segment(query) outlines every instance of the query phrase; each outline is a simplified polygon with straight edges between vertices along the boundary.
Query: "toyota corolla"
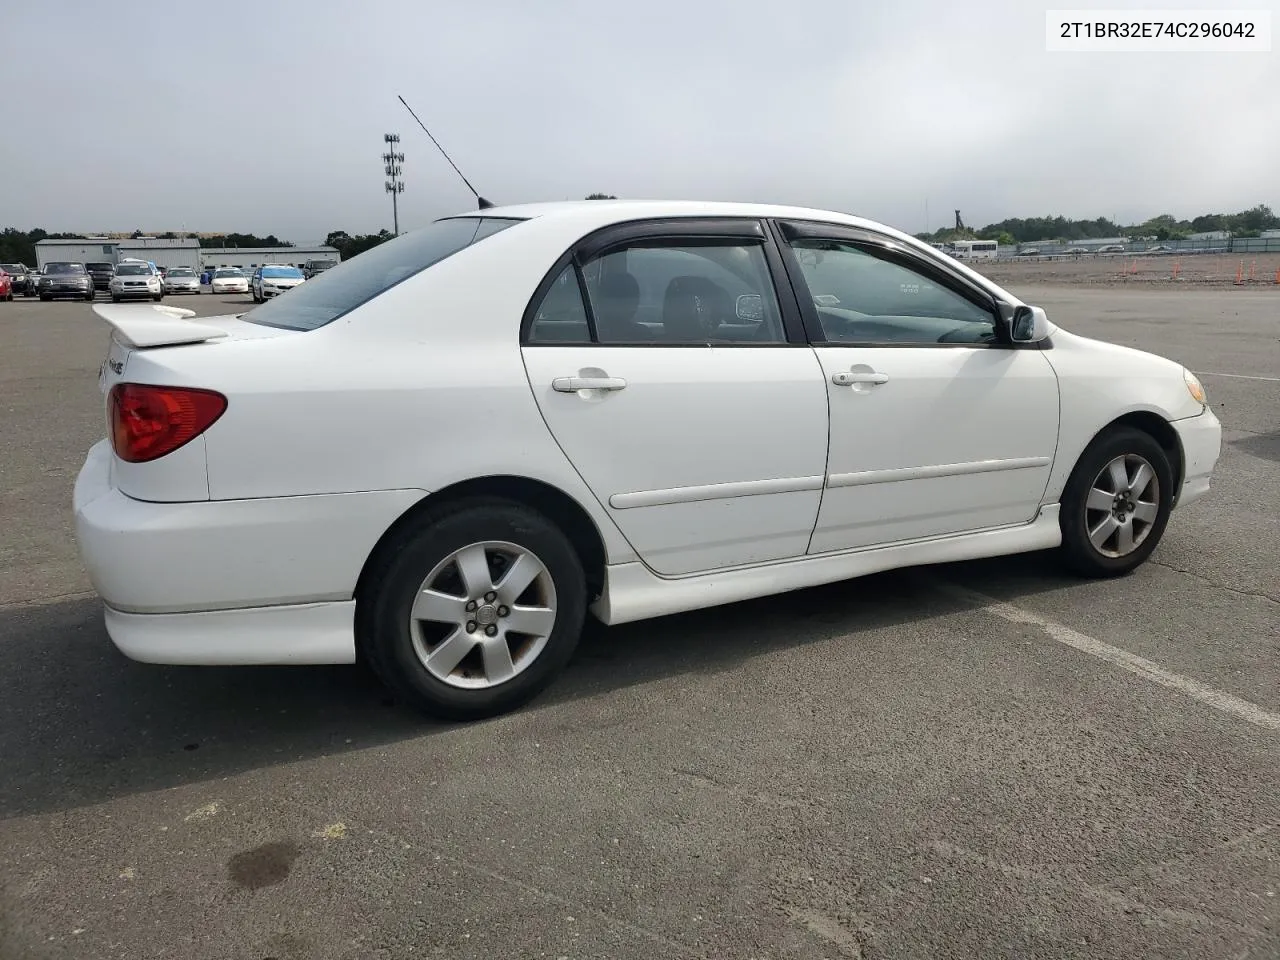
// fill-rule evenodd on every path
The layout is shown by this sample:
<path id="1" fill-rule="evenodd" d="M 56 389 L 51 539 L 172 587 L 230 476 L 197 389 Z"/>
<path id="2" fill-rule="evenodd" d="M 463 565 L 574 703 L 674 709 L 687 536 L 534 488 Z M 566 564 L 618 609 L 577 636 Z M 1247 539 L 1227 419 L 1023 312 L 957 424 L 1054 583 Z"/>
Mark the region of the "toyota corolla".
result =
<path id="1" fill-rule="evenodd" d="M 490 209 L 441 220 L 372 249 L 241 315 L 205 318 L 165 306 L 96 306 L 113 331 L 101 378 L 110 435 L 90 450 L 73 494 L 77 538 L 115 645 L 135 660 L 189 664 L 369 663 L 401 697 L 434 715 L 472 719 L 516 708 L 545 688 L 570 657 L 588 613 L 612 625 L 910 566 L 1056 548 L 1069 567 L 1088 577 L 1122 576 L 1154 552 L 1174 511 L 1207 493 L 1222 434 L 1197 378 L 1176 361 L 1072 334 L 975 271 L 899 231 L 843 213 L 746 204 L 597 201 Z"/>

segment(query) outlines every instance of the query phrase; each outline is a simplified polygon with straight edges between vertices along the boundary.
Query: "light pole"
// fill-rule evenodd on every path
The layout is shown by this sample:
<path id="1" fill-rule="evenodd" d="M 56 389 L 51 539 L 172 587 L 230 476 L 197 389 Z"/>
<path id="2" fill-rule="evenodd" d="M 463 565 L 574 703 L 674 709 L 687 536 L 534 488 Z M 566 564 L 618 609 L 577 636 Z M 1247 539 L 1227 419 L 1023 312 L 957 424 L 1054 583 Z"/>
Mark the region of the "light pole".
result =
<path id="1" fill-rule="evenodd" d="M 393 205 L 393 223 L 394 235 L 398 236 L 398 205 L 397 200 L 398 194 L 404 192 L 404 183 L 400 180 L 401 168 L 400 164 L 404 161 L 404 154 L 397 151 L 397 146 L 400 141 L 400 135 L 389 133 L 384 135 L 384 142 L 387 146 L 387 152 L 382 155 L 385 174 L 389 178 L 385 183 L 385 190 L 392 195 Z"/>

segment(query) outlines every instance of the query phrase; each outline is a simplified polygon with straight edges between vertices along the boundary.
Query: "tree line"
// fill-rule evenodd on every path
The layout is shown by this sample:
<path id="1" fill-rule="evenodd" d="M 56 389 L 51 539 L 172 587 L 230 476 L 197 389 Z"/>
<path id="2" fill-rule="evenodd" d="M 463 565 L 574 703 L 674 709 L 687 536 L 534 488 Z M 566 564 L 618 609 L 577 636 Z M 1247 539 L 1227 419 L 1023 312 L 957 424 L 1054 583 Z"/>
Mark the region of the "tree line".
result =
<path id="1" fill-rule="evenodd" d="M 1161 241 L 1182 239 L 1192 234 L 1226 230 L 1236 237 L 1257 237 L 1263 230 L 1280 229 L 1280 218 L 1267 205 L 1261 205 L 1233 214 L 1206 214 L 1190 219 L 1178 219 L 1170 214 L 1162 214 L 1139 224 L 1120 225 L 1107 218 L 1088 220 L 1074 220 L 1062 217 L 1012 218 L 988 225 L 977 230 L 948 228 L 915 235 L 920 239 L 932 242 L 947 242 L 960 239 L 995 240 L 1005 245 L 1056 240 L 1083 240 L 1121 237 L 1136 238 L 1152 237 Z"/>

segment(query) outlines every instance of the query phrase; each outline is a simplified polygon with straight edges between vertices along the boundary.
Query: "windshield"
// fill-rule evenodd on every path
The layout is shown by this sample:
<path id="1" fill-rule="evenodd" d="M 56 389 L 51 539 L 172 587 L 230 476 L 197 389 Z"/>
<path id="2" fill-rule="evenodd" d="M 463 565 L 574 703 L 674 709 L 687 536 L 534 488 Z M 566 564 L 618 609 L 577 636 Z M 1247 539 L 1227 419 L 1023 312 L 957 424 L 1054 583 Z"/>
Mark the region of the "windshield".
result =
<path id="1" fill-rule="evenodd" d="M 124 276 L 135 276 L 150 275 L 151 271 L 149 267 L 145 265 L 133 264 L 123 264 L 118 267 L 116 271 L 117 275 Z"/>
<path id="2" fill-rule="evenodd" d="M 423 228 L 391 240 L 333 266 L 317 277 L 292 289 L 287 297 L 275 298 L 243 315 L 245 321 L 292 330 L 313 330 L 329 323 L 394 286 L 480 240 L 517 224 L 521 220 L 486 217 L 463 217 L 437 221 Z"/>
<path id="3" fill-rule="evenodd" d="M 170 277 L 189 277 L 194 276 L 194 272 L 191 268 L 185 267 L 176 267 L 168 270 L 166 274 Z"/>
<path id="4" fill-rule="evenodd" d="M 301 279 L 303 275 L 301 271 L 294 267 L 273 266 L 262 268 L 261 274 L 263 278 L 288 278 Z"/>
<path id="5" fill-rule="evenodd" d="M 219 269 L 215 271 L 214 278 L 238 278 L 243 277 L 242 272 L 238 269 Z"/>
<path id="6" fill-rule="evenodd" d="M 0 264 L 0 269 L 11 274 L 25 272 L 25 267 L 20 264 Z"/>
<path id="7" fill-rule="evenodd" d="M 60 263 L 48 263 L 45 268 L 45 273 L 50 274 L 79 274 L 84 272 L 83 266 L 78 263 L 70 263 L 60 262 Z"/>

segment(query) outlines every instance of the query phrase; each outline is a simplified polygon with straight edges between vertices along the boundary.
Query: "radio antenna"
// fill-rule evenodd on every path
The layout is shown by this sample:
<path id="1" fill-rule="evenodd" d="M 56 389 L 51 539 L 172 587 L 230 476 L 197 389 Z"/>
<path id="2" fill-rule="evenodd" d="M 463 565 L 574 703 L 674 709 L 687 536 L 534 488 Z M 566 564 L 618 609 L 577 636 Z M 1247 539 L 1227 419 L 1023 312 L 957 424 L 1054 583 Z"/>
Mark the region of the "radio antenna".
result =
<path id="1" fill-rule="evenodd" d="M 403 104 L 426 134 L 476 198 L 478 203 L 478 208 L 482 210 L 495 206 L 479 194 L 425 125 L 401 95 L 398 100 Z"/>

